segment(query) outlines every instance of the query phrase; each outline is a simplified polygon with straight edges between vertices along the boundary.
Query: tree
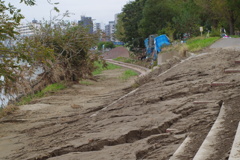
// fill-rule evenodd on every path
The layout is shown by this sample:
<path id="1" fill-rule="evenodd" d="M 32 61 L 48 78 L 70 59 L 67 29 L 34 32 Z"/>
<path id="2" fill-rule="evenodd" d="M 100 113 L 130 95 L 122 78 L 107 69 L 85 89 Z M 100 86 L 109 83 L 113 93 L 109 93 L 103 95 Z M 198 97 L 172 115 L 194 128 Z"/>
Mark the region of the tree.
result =
<path id="1" fill-rule="evenodd" d="M 131 48 L 138 47 L 143 47 L 143 38 L 139 33 L 139 24 L 141 20 L 143 15 L 142 13 L 146 0 L 135 0 L 137 1 L 132 1 L 127 4 L 123 7 L 122 12 L 120 16 L 120 20 L 119 21 L 121 22 L 124 29 L 124 32 L 120 32 L 125 35 L 122 35 L 123 41 L 127 43 Z"/>
<path id="2" fill-rule="evenodd" d="M 217 12 L 218 12 L 220 16 L 221 16 L 228 22 L 230 31 L 230 35 L 234 35 L 235 29 L 235 24 L 238 19 L 239 19 L 240 11 L 240 0 L 225 0 L 219 1 L 221 0 L 215 0 L 215 4 L 213 9 Z"/>
<path id="3" fill-rule="evenodd" d="M 76 81 L 83 77 L 89 76 L 94 69 L 93 61 L 98 60 L 97 55 L 92 55 L 88 53 L 90 48 L 96 45 L 99 38 L 99 34 L 89 34 L 85 29 L 80 26 L 73 26 L 61 20 L 49 22 L 43 22 L 39 29 L 33 27 L 36 33 L 32 36 L 19 39 L 15 35 L 19 34 L 14 29 L 23 17 L 18 9 L 11 5 L 7 6 L 0 0 L 2 9 L 1 14 L 1 19 L 3 26 L 0 31 L 1 42 L 0 43 L 0 53 L 2 57 L 2 63 L 0 63 L 0 89 L 7 93 L 13 93 L 18 95 L 18 91 L 24 93 L 30 91 L 35 91 L 42 88 L 47 84 L 65 80 Z M 18 40 L 15 46 L 8 48 L 4 46 L 2 41 L 11 38 Z M 43 69 L 43 73 L 39 75 L 37 80 L 32 81 L 31 77 L 37 67 L 41 67 Z M 35 0 L 23 0 L 19 1 L 29 5 L 35 5 Z"/>
<path id="4" fill-rule="evenodd" d="M 109 48 L 110 49 L 115 48 L 115 46 L 113 42 L 99 42 L 98 45 L 98 50 L 102 50 L 103 49 L 103 45 L 104 45 L 104 49 Z"/>
<path id="5" fill-rule="evenodd" d="M 199 5 L 205 9 L 208 9 L 216 19 L 221 20 L 227 23 L 228 23 L 229 29 L 230 34 L 232 35 L 234 34 L 235 26 L 236 28 L 235 23 L 239 20 L 240 10 L 240 0 L 214 0 L 210 1 L 206 0 L 201 1 L 199 0 L 195 0 L 197 3 Z"/>
<path id="6" fill-rule="evenodd" d="M 162 0 L 147 0 L 145 6 L 143 10 L 143 17 L 140 23 L 140 32 L 142 36 L 147 37 L 151 34 L 156 34 L 165 27 L 169 21 L 171 24 L 172 20 L 171 22 L 173 15 L 173 10 L 166 5 L 168 5 L 168 1 Z"/>
<path id="7" fill-rule="evenodd" d="M 19 74 L 19 70 L 21 70 L 21 67 L 15 63 L 21 60 L 26 60 L 30 59 L 24 55 L 22 55 L 18 52 L 16 52 L 11 49 L 5 47 L 3 43 L 5 40 L 10 39 L 16 39 L 15 35 L 19 34 L 15 31 L 15 28 L 19 25 L 20 21 L 25 17 L 20 13 L 21 11 L 10 4 L 6 5 L 4 1 L 0 0 L 0 9 L 1 7 L 0 14 L 1 23 L 0 36 L 0 54 L 2 58 L 1 57 L 0 72 L 0 89 L 4 88 L 6 92 L 10 90 L 10 86 L 12 86 L 14 82 L 15 81 L 20 78 Z M 22 2 L 26 4 L 27 5 L 33 5 L 35 4 L 33 0 L 23 0 L 19 1 L 22 3 Z M 11 60 L 15 57 L 15 61 Z"/>
<path id="8" fill-rule="evenodd" d="M 64 22 L 54 23 L 53 27 L 47 22 L 41 25 L 40 29 L 36 30 L 33 36 L 24 38 L 20 41 L 19 41 L 17 46 L 15 46 L 15 50 L 19 51 L 23 55 L 31 56 L 30 66 L 28 68 L 28 74 L 30 77 L 32 72 L 33 74 L 35 68 L 38 67 L 42 68 L 43 72 L 36 81 L 30 82 L 27 88 L 34 91 L 41 89 L 48 84 L 55 83 L 61 81 L 78 81 L 82 78 L 87 78 L 92 72 L 95 68 L 93 64 L 94 60 L 98 60 L 98 56 L 95 54 L 89 54 L 89 49 L 97 44 L 99 36 L 96 34 L 90 34 L 87 29 L 81 26 L 72 26 L 69 24 Z"/>
<path id="9" fill-rule="evenodd" d="M 125 42 L 131 41 L 133 44 L 139 41 L 143 42 L 143 40 L 152 34 L 168 34 L 172 39 L 177 32 L 182 33 L 186 32 L 190 32 L 194 33 L 198 30 L 198 26 L 200 22 L 199 15 L 199 9 L 192 0 L 176 1 L 178 0 L 153 0 L 137 1 L 137 0 L 125 6 L 120 16 L 120 23 L 119 27 L 121 32 L 122 38 L 126 38 Z M 140 5 L 142 7 L 136 7 Z"/>
<path id="10" fill-rule="evenodd" d="M 118 21 L 117 19 L 116 30 L 115 35 L 117 39 L 121 41 L 125 41 L 126 37 L 124 25 L 122 20 L 124 15 L 125 14 L 122 13 L 118 14 L 118 19 L 117 17 Z"/>
<path id="11" fill-rule="evenodd" d="M 174 10 L 175 14 L 173 18 L 172 18 L 174 26 L 177 31 L 177 34 L 184 33 L 191 33 L 191 35 L 198 35 L 199 33 L 199 26 L 200 26 L 202 21 L 201 16 L 202 13 L 200 7 L 192 0 L 172 0 L 172 2 L 170 5 L 170 7 Z M 179 7 L 174 7 L 177 5 Z"/>

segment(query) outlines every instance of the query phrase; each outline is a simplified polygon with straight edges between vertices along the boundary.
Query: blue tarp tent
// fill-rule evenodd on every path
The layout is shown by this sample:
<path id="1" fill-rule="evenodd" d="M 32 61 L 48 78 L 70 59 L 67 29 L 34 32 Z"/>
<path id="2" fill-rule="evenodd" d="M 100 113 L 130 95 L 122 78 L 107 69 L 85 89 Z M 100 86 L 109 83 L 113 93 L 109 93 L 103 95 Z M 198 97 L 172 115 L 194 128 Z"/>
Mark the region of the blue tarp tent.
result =
<path id="1" fill-rule="evenodd" d="M 165 35 L 161 35 L 155 38 L 154 39 L 154 48 L 150 48 L 149 45 L 149 38 L 145 39 L 144 42 L 146 49 L 146 54 L 147 56 L 151 56 L 152 53 L 154 53 L 153 57 L 154 61 L 157 57 L 157 53 L 161 52 L 161 47 L 162 49 L 163 45 L 169 45 L 171 44 L 168 37 Z"/>
<path id="2" fill-rule="evenodd" d="M 149 39 L 147 37 L 144 41 L 145 46 L 146 48 L 146 52 L 147 56 L 151 54 L 153 50 L 153 49 L 149 47 Z"/>
<path id="3" fill-rule="evenodd" d="M 155 49 L 158 53 L 161 52 L 161 49 L 163 45 L 170 45 L 171 44 L 168 37 L 165 35 L 161 35 L 159 36 L 154 39 L 155 45 Z"/>

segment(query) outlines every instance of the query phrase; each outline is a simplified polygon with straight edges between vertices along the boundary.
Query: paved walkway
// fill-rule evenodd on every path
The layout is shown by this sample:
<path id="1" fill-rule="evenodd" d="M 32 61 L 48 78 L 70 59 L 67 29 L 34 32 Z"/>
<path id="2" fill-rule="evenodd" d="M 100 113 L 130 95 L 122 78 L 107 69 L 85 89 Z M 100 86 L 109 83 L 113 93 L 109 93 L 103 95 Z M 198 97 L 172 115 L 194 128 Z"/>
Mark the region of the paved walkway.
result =
<path id="1" fill-rule="evenodd" d="M 235 49 L 240 50 L 240 38 L 222 38 L 222 39 L 218 41 L 211 46 L 209 47 L 213 49 L 218 48 L 228 49 L 232 48 L 230 49 Z"/>

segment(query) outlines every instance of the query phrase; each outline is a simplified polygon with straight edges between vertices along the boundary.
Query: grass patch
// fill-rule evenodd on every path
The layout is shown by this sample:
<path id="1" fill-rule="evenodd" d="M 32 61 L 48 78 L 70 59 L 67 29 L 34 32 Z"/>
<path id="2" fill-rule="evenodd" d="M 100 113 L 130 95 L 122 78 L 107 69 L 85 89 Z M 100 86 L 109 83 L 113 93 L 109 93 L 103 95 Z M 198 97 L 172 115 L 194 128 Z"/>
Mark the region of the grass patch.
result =
<path id="1" fill-rule="evenodd" d="M 45 93 L 49 92 L 53 92 L 67 88 L 66 87 L 64 84 L 60 83 L 56 83 L 54 84 L 48 85 L 48 86 L 41 91 L 41 92 Z"/>
<path id="2" fill-rule="evenodd" d="M 61 90 L 67 87 L 64 84 L 60 83 L 56 83 L 54 84 L 49 85 L 42 90 L 38 92 L 37 93 L 22 97 L 18 103 L 17 101 L 17 105 L 23 105 L 28 104 L 33 100 L 37 98 L 39 98 L 43 97 L 47 94 L 52 93 L 50 92 L 55 92 L 59 90 Z"/>
<path id="3" fill-rule="evenodd" d="M 14 113 L 15 111 L 19 109 L 17 106 L 11 105 L 9 105 L 3 108 L 0 108 L 0 118 L 1 118 Z"/>
<path id="4" fill-rule="evenodd" d="M 240 38 L 240 35 L 230 35 L 231 38 Z"/>
<path id="5" fill-rule="evenodd" d="M 102 63 L 98 62 L 94 62 L 94 65 L 97 69 L 91 73 L 94 75 L 94 76 L 100 74 L 105 70 L 111 70 L 120 68 L 122 67 L 109 63 L 108 62 L 106 67 L 104 67 L 104 65 Z"/>
<path id="6" fill-rule="evenodd" d="M 17 101 L 17 104 L 18 106 L 28 104 L 32 101 L 35 96 L 33 95 L 29 95 L 22 97 L 18 103 Z"/>
<path id="7" fill-rule="evenodd" d="M 126 63 L 136 63 L 136 60 L 125 57 L 118 57 L 114 59 L 114 60 Z"/>
<path id="8" fill-rule="evenodd" d="M 83 81 L 78 82 L 83 85 L 88 85 L 86 86 L 91 85 L 93 84 L 93 83 L 89 81 L 85 80 L 81 80 Z"/>
<path id="9" fill-rule="evenodd" d="M 153 66 L 149 66 L 150 62 L 146 60 L 140 60 L 138 56 L 141 56 L 139 55 L 133 55 L 133 57 L 131 58 L 124 57 L 120 57 L 113 59 L 116 61 L 118 61 L 126 63 L 134 64 L 148 68 L 152 67 Z"/>
<path id="10" fill-rule="evenodd" d="M 188 40 L 187 39 L 187 44 L 186 42 L 188 50 L 194 52 L 194 51 L 198 51 L 209 46 L 215 42 L 219 39 L 221 38 L 219 37 L 211 37 L 207 38 L 201 37 L 194 37 L 196 38 L 192 38 Z"/>
<path id="11" fill-rule="evenodd" d="M 124 80 L 124 81 L 129 79 L 131 77 L 139 75 L 138 74 L 138 73 L 132 70 L 126 70 L 122 75 L 120 78 L 120 79 Z"/>

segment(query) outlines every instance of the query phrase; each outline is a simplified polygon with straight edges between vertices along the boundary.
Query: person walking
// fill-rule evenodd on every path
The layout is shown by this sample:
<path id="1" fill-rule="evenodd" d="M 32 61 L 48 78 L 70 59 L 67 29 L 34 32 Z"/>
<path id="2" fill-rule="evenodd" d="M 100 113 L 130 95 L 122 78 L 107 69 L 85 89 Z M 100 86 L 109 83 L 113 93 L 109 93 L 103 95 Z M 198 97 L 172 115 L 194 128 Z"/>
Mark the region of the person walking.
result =
<path id="1" fill-rule="evenodd" d="M 226 35 L 226 31 L 224 27 L 222 26 L 220 30 L 221 36 L 222 37 L 224 37 Z"/>

